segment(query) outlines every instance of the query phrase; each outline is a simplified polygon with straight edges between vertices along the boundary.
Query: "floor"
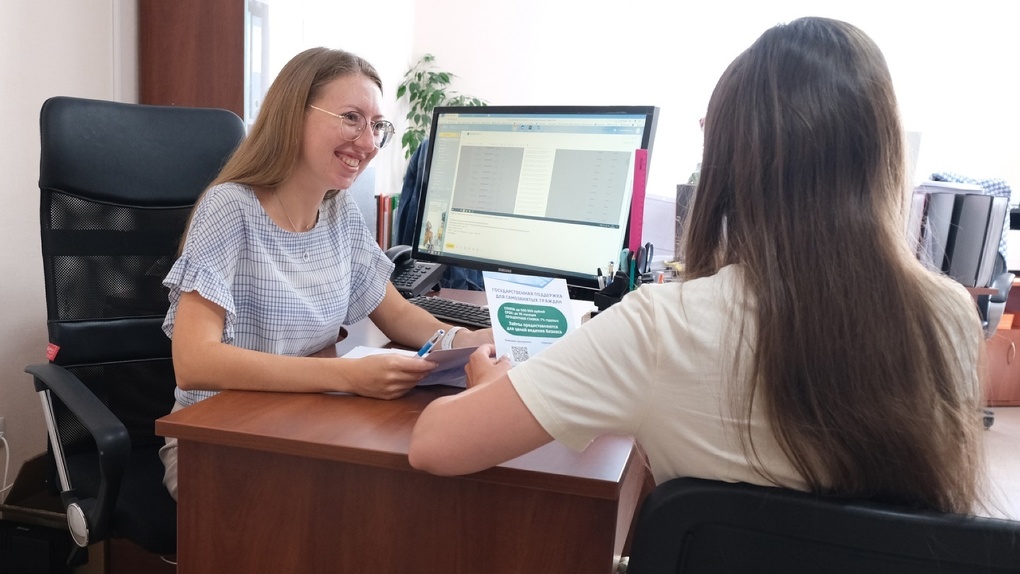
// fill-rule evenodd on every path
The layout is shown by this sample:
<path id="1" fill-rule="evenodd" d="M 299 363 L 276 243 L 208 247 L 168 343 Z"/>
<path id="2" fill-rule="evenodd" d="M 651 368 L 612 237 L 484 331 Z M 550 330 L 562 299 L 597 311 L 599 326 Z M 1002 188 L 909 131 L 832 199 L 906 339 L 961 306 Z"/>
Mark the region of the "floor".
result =
<path id="1" fill-rule="evenodd" d="M 1020 407 L 996 407 L 990 409 L 995 413 L 994 425 L 986 432 L 986 445 L 993 504 L 997 506 L 989 512 L 994 516 L 1003 516 L 1020 521 Z"/>

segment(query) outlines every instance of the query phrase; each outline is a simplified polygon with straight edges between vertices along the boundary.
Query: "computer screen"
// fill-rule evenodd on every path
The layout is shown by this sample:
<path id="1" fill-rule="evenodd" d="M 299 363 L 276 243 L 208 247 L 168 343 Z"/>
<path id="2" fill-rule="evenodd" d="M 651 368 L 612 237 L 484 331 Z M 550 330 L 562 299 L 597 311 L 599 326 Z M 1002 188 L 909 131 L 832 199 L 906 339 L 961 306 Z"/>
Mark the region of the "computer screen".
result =
<path id="1" fill-rule="evenodd" d="M 414 258 L 476 269 L 564 278 L 579 298 L 597 288 L 597 268 L 608 274 L 608 262 L 617 260 L 626 242 L 634 185 L 636 149 L 647 149 L 648 170 L 659 108 L 649 106 L 486 106 L 478 107 L 437 107 L 434 111 L 415 228 Z"/>

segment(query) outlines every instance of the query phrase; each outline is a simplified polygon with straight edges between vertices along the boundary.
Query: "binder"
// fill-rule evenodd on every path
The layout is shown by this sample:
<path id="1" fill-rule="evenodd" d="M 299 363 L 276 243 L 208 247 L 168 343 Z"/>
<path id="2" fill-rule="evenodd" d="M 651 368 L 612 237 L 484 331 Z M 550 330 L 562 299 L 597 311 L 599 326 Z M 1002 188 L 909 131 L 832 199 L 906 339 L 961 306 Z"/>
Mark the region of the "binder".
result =
<path id="1" fill-rule="evenodd" d="M 918 252 L 923 261 L 928 255 L 932 265 L 967 287 L 983 287 L 990 284 L 1008 206 L 1008 199 L 965 190 L 948 190 L 941 188 L 936 191 L 927 191 L 920 187 L 917 193 L 925 197 Z M 913 233 L 915 222 L 909 222 L 908 234 Z"/>
<path id="2" fill-rule="evenodd" d="M 965 286 L 970 287 L 986 286 L 988 281 L 980 285 L 978 273 L 985 251 L 993 197 L 989 195 L 967 194 L 958 194 L 955 199 L 953 214 L 953 222 L 947 247 L 947 262 L 948 266 L 945 270 L 949 275 Z"/>
<path id="3" fill-rule="evenodd" d="M 914 247 L 915 255 L 920 256 L 924 247 L 924 228 L 923 224 L 924 220 L 925 208 L 928 198 L 927 194 L 916 191 L 911 196 L 910 208 L 907 227 L 907 237 L 909 244 Z M 678 185 L 677 200 L 677 233 L 678 243 L 681 232 L 680 219 L 681 204 L 680 197 L 680 185 Z M 684 207 L 684 213 L 686 213 L 686 204 Z"/>
<path id="4" fill-rule="evenodd" d="M 956 195 L 952 193 L 939 192 L 928 194 L 925 210 L 925 225 L 924 236 L 926 247 L 930 256 L 930 260 L 934 267 L 941 270 L 946 270 L 946 260 L 947 246 L 953 221 L 953 213 Z"/>
<path id="5" fill-rule="evenodd" d="M 994 278 L 993 273 L 1005 222 L 1007 216 L 1009 200 L 1005 197 L 990 196 L 992 200 L 992 205 L 989 216 L 982 259 L 979 268 L 977 282 L 977 286 L 990 286 Z"/>

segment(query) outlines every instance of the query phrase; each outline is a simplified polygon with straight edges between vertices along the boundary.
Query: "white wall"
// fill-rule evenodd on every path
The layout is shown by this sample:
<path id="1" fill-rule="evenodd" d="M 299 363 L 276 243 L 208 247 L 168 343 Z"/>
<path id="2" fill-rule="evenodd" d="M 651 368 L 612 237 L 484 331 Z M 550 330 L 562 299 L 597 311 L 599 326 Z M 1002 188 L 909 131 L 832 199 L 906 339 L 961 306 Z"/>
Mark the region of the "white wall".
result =
<path id="1" fill-rule="evenodd" d="M 137 102 L 136 13 L 135 0 L 48 0 L 37 2 L 3 0 L 3 17 L 0 21 L 0 109 L 3 113 L 0 131 L 0 170 L 5 184 L 0 187 L 0 203 L 6 207 L 0 212 L 0 282 L 0 415 L 5 418 L 6 435 L 12 454 L 8 483 L 12 482 L 23 461 L 45 450 L 45 431 L 40 404 L 29 376 L 22 371 L 28 363 L 45 362 L 46 320 L 39 233 L 38 169 L 39 163 L 39 110 L 44 100 L 56 94 Z"/>
<path id="2" fill-rule="evenodd" d="M 607 104 L 658 105 L 661 113 L 649 174 L 649 193 L 671 196 L 701 159 L 699 122 L 716 81 L 728 63 L 769 26 L 804 15 L 828 16 L 849 21 L 873 37 L 886 54 L 896 85 L 907 130 L 923 132 L 918 174 L 950 169 L 981 177 L 1001 177 L 1020 187 L 1020 108 L 1017 101 L 1020 43 L 1013 0 L 901 2 L 801 0 L 686 2 L 670 2 L 669 16 L 664 15 L 662 0 L 519 0 L 497 4 L 472 0 L 416 0 L 414 54 L 433 53 L 442 67 L 460 76 L 455 88 L 497 104 Z"/>

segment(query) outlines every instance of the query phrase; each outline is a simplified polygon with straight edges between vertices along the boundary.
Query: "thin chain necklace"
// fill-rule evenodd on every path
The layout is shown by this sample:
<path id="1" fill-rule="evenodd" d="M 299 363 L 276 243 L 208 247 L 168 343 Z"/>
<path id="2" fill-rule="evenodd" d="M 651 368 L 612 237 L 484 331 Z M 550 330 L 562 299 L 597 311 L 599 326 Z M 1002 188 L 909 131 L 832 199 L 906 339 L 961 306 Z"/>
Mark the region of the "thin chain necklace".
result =
<path id="1" fill-rule="evenodd" d="M 293 230 L 300 232 L 307 231 L 313 228 L 316 222 L 314 222 L 303 229 L 296 225 L 290 217 L 283 203 L 278 194 L 278 192 L 274 192 L 273 194 L 281 208 L 287 220 L 291 225 Z"/>

